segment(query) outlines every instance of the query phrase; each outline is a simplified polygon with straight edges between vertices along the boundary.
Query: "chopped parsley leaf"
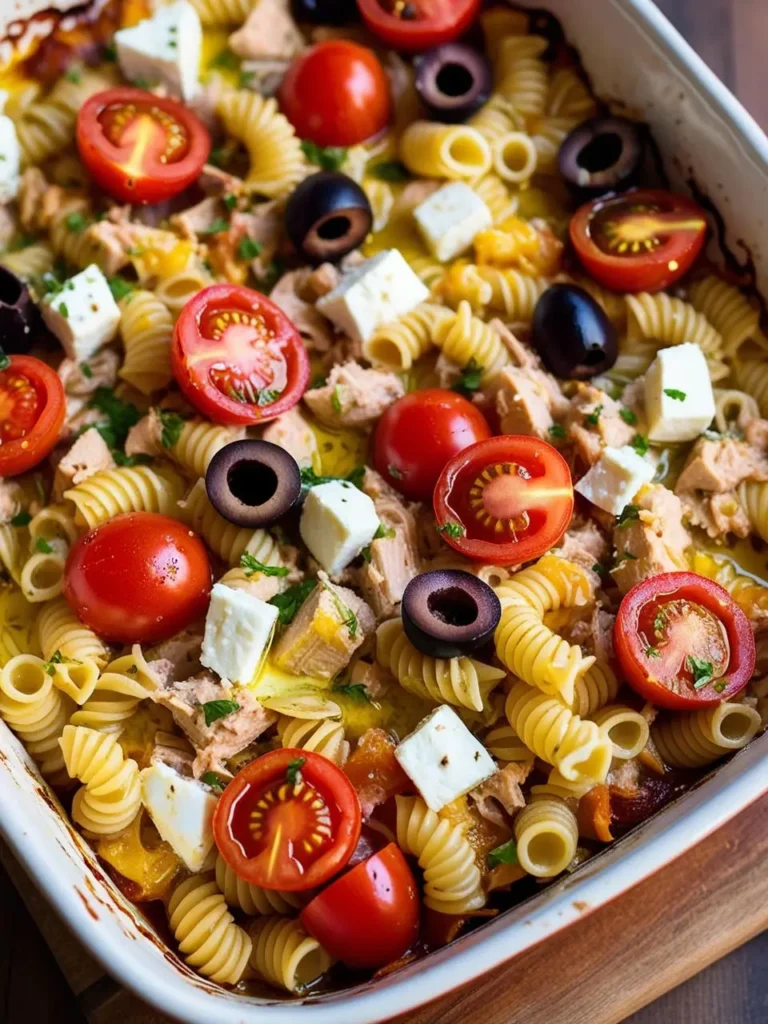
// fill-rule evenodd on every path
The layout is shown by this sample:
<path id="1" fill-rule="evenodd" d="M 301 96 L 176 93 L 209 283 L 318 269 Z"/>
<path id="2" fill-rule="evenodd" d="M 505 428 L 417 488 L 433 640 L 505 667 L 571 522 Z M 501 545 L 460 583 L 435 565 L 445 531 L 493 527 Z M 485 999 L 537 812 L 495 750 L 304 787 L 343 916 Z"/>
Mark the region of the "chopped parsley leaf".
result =
<path id="1" fill-rule="evenodd" d="M 87 226 L 88 222 L 85 216 L 81 213 L 77 212 L 73 212 L 66 216 L 65 221 L 66 228 L 73 233 L 81 233 Z"/>
<path id="2" fill-rule="evenodd" d="M 203 774 L 200 778 L 200 781 L 217 791 L 221 792 L 226 788 L 226 783 L 216 772 L 208 771 Z"/>
<path id="3" fill-rule="evenodd" d="M 108 279 L 109 286 L 115 301 L 119 301 L 127 296 L 134 290 L 134 286 L 126 279 L 120 275 L 114 275 Z"/>
<path id="4" fill-rule="evenodd" d="M 693 677 L 693 687 L 697 690 L 701 689 L 708 685 L 713 679 L 713 665 L 711 662 L 698 659 L 692 656 L 688 656 L 687 661 Z"/>
<path id="5" fill-rule="evenodd" d="M 457 522 L 449 520 L 445 523 L 435 527 L 438 533 L 443 533 L 453 538 L 457 538 L 463 536 L 466 532 L 465 527 Z"/>
<path id="6" fill-rule="evenodd" d="M 373 539 L 395 538 L 396 532 L 394 528 L 386 526 L 380 522 Z"/>
<path id="7" fill-rule="evenodd" d="M 161 438 L 161 442 L 164 448 L 171 449 L 178 443 L 185 421 L 179 414 L 169 410 L 158 409 L 157 412 L 162 427 Z"/>
<path id="8" fill-rule="evenodd" d="M 490 851 L 487 856 L 487 864 L 489 869 L 502 864 L 511 865 L 515 865 L 519 863 L 517 854 L 516 843 L 514 839 L 510 839 L 505 843 Z"/>
<path id="9" fill-rule="evenodd" d="M 627 425 L 635 425 L 637 422 L 637 416 L 633 411 L 625 407 L 622 407 L 619 412 L 621 418 Z"/>
<path id="10" fill-rule="evenodd" d="M 229 48 L 224 48 L 209 61 L 208 67 L 221 69 L 236 70 L 240 69 L 240 59 Z"/>
<path id="11" fill-rule="evenodd" d="M 249 577 L 257 573 L 270 577 L 283 577 L 289 574 L 289 569 L 284 566 L 277 566 L 267 565 L 261 562 L 248 552 L 244 552 L 241 557 L 240 562 L 240 566 L 245 574 Z"/>
<path id="12" fill-rule="evenodd" d="M 639 456 L 643 456 L 647 454 L 650 448 L 649 442 L 646 436 L 637 433 L 632 440 L 631 445 L 634 450 Z"/>
<path id="13" fill-rule="evenodd" d="M 639 521 L 639 506 L 632 504 L 627 504 L 622 510 L 617 519 L 616 526 L 620 527 L 625 526 L 634 521 Z"/>
<path id="14" fill-rule="evenodd" d="M 93 372 L 88 363 L 84 362 L 80 364 L 80 370 L 83 376 L 87 379 L 93 379 Z"/>
<path id="15" fill-rule="evenodd" d="M 229 222 L 223 218 L 215 218 L 207 228 L 200 230 L 199 234 L 208 236 L 213 235 L 227 231 L 229 228 Z"/>
<path id="16" fill-rule="evenodd" d="M 263 248 L 260 243 L 250 238 L 245 237 L 240 240 L 237 246 L 236 253 L 238 259 L 246 261 L 252 260 L 259 256 Z"/>
<path id="17" fill-rule="evenodd" d="M 457 392 L 466 396 L 470 396 L 481 387 L 482 375 L 485 369 L 472 357 L 463 370 L 460 377 L 452 386 L 452 390 Z"/>
<path id="18" fill-rule="evenodd" d="M 268 603 L 278 608 L 278 620 L 281 625 L 289 625 L 303 604 L 317 586 L 317 580 L 311 578 L 293 586 L 271 598 Z"/>
<path id="19" fill-rule="evenodd" d="M 0 349 L 0 370 L 5 370 L 11 365 L 11 361 L 9 356 L 5 352 Z"/>
<path id="20" fill-rule="evenodd" d="M 223 202 L 226 208 L 230 211 L 234 209 L 237 203 L 237 197 L 233 194 L 228 194 L 223 197 Z"/>
<path id="21" fill-rule="evenodd" d="M 32 518 L 28 511 L 23 510 L 16 514 L 10 521 L 10 525 L 17 527 L 23 527 L 28 525 Z"/>
<path id="22" fill-rule="evenodd" d="M 343 409 L 342 408 L 340 385 L 336 384 L 334 388 L 331 397 L 331 405 L 334 411 L 338 414 L 342 414 Z"/>
<path id="23" fill-rule="evenodd" d="M 233 700 L 222 699 L 205 702 L 201 705 L 203 712 L 206 726 L 211 726 L 215 721 L 228 716 L 240 709 L 239 703 Z"/>
<path id="24" fill-rule="evenodd" d="M 68 307 L 65 302 L 61 301 L 58 306 L 58 310 L 65 319 L 68 319 L 69 315 Z"/>
<path id="25" fill-rule="evenodd" d="M 556 439 L 563 439 L 567 436 L 565 427 L 560 424 L 553 424 L 547 429 L 550 436 Z"/>
<path id="26" fill-rule="evenodd" d="M 364 684 L 360 683 L 351 683 L 353 684 L 338 685 L 334 686 L 333 691 L 357 700 L 363 700 L 369 703 L 371 702 Z"/>
<path id="27" fill-rule="evenodd" d="M 390 182 L 400 182 L 407 181 L 410 177 L 408 170 L 400 161 L 394 160 L 380 162 L 369 167 L 366 172 L 377 179 Z"/>
<path id="28" fill-rule="evenodd" d="M 45 554 L 52 554 L 53 549 L 49 542 L 43 537 L 36 538 L 34 547 L 37 552 Z"/>
<path id="29" fill-rule="evenodd" d="M 347 148 L 334 146 L 322 147 L 309 140 L 302 140 L 301 149 L 308 161 L 327 171 L 338 171 L 343 164 L 347 155 Z"/>
<path id="30" fill-rule="evenodd" d="M 599 422 L 600 416 L 603 410 L 603 404 L 597 404 L 591 413 L 584 415 L 585 423 L 591 426 L 597 426 Z"/>
<path id="31" fill-rule="evenodd" d="M 306 762 L 306 757 L 300 757 L 292 760 L 289 763 L 286 770 L 286 779 L 288 783 L 294 786 L 301 780 L 301 770 Z"/>
<path id="32" fill-rule="evenodd" d="M 685 400 L 687 396 L 685 392 L 677 389 L 673 389 L 664 389 L 664 394 L 674 400 L 681 401 L 681 402 Z"/>
<path id="33" fill-rule="evenodd" d="M 135 425 L 141 417 L 139 410 L 133 403 L 125 402 L 116 396 L 111 388 L 101 387 L 96 389 L 89 403 L 89 408 L 93 408 L 103 413 L 107 419 L 106 423 L 97 424 L 96 428 L 110 448 L 121 448 L 131 427 Z"/>

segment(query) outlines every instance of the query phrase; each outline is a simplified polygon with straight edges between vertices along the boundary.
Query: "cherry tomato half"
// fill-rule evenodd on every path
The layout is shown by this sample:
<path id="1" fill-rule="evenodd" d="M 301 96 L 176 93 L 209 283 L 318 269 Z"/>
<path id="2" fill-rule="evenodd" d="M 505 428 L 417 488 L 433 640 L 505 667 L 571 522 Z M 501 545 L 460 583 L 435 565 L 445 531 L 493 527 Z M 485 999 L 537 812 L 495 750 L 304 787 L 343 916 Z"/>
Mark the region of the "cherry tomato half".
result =
<path id="1" fill-rule="evenodd" d="M 570 221 L 570 236 L 578 257 L 591 276 L 606 287 L 625 292 L 655 292 L 666 288 L 685 274 L 701 251 L 705 241 L 707 224 L 704 212 L 699 205 L 689 198 L 662 190 L 641 190 L 599 198 L 580 207 Z"/>
<path id="2" fill-rule="evenodd" d="M 456 39 L 466 31 L 473 22 L 481 0 L 409 0 L 403 5 L 389 0 L 357 0 L 362 19 L 370 31 L 395 49 L 410 52 L 422 51 Z"/>
<path id="3" fill-rule="evenodd" d="M 264 888 L 297 891 L 309 889 L 324 883 L 345 866 L 354 852 L 361 830 L 361 807 L 354 789 L 344 773 L 331 761 L 321 755 L 303 749 L 281 748 L 263 755 L 250 763 L 228 784 L 216 807 L 213 820 L 214 839 L 220 853 L 239 878 Z"/>
<path id="4" fill-rule="evenodd" d="M 329 40 L 310 47 L 293 61 L 283 78 L 278 95 L 281 108 L 293 125 L 298 135 L 321 146 L 351 146 L 362 142 L 381 131 L 389 122 L 391 111 L 389 81 L 378 59 L 370 49 L 346 40 Z"/>
<path id="5" fill-rule="evenodd" d="M 434 493 L 434 508 L 438 529 L 449 544 L 467 557 L 501 566 L 522 563 L 543 554 L 558 542 L 570 522 L 573 508 L 573 492 L 570 471 L 562 455 L 548 443 L 529 436 L 502 435 L 474 444 L 453 458 L 444 468 Z"/>
<path id="6" fill-rule="evenodd" d="M 155 203 L 179 193 L 197 178 L 208 156 L 211 144 L 209 133 L 198 117 L 180 103 L 168 98 L 161 98 L 138 88 L 120 87 L 95 94 L 81 107 L 77 117 L 76 138 L 80 155 L 97 184 L 114 198 L 128 203 Z"/>
<path id="7" fill-rule="evenodd" d="M 206 614 L 211 586 L 211 567 L 204 544 L 188 527 L 164 515 L 145 512 L 121 514 L 84 534 L 72 546 L 65 569 L 64 596 L 81 621 L 107 641 L 124 644 L 157 642 L 169 638 Z"/>
<path id="8" fill-rule="evenodd" d="M 449 459 L 476 442 L 491 437 L 491 429 L 481 412 L 467 399 L 455 392 L 442 389 L 427 389 L 409 393 L 396 401 L 385 411 L 378 423 L 373 440 L 373 462 L 376 469 L 393 487 L 412 500 L 431 500 L 435 484 Z"/>
<path id="9" fill-rule="evenodd" d="M 174 376 L 185 395 L 204 415 L 218 423 L 246 425 L 266 422 L 289 410 L 300 400 L 307 386 L 310 369 L 308 356 L 297 330 L 283 311 L 261 293 L 239 285 L 216 284 L 200 291 L 185 305 L 175 325 L 171 347 L 171 363 Z"/>
<path id="10" fill-rule="evenodd" d="M 748 619 L 724 588 L 711 580 L 691 572 L 673 572 L 652 577 L 637 584 L 622 600 L 614 627 L 614 644 L 617 658 L 628 683 L 641 695 L 656 705 L 673 710 L 694 710 L 715 705 L 732 697 L 745 687 L 753 672 L 755 661 L 755 643 Z"/>
<path id="11" fill-rule="evenodd" d="M 32 468 L 48 455 L 58 439 L 66 414 L 66 396 L 60 379 L 54 370 L 37 358 L 23 355 L 7 356 L 10 361 L 0 372 L 0 477 L 14 476 Z"/>
<path id="12" fill-rule="evenodd" d="M 377 968 L 397 960 L 417 941 L 419 929 L 420 903 L 417 884 L 404 856 L 394 842 L 358 865 L 330 885 L 307 905 L 299 916 L 306 931 L 336 958 L 352 968 Z"/>

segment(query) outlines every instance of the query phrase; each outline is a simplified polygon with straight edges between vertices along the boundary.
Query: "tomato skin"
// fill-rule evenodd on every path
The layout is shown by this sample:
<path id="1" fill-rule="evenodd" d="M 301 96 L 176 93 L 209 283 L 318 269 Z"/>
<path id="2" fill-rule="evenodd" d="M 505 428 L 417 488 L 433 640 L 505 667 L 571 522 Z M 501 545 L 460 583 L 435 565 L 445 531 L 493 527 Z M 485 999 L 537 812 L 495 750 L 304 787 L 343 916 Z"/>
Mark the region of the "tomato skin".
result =
<path id="1" fill-rule="evenodd" d="M 264 888 L 288 891 L 303 891 L 323 884 L 346 865 L 354 853 L 361 831 L 361 808 L 356 792 L 344 773 L 333 762 L 319 754 L 304 749 L 280 748 L 257 758 L 243 768 L 227 786 L 218 803 L 213 818 L 214 838 L 219 852 L 239 878 Z M 308 834 L 302 825 L 314 832 L 318 826 L 306 820 L 316 802 L 299 799 L 295 789 L 289 793 L 288 767 L 300 761 L 301 781 L 312 787 L 325 805 L 330 838 L 326 849 L 316 848 L 304 855 L 302 839 Z M 254 839 L 251 824 L 257 803 L 261 806 L 261 796 L 268 791 L 278 794 L 263 814 L 260 834 Z M 279 829 L 270 830 L 269 818 L 270 814 L 281 814 Z M 271 840 L 284 843 L 276 856 L 271 856 Z M 299 871 L 295 866 L 301 856 L 307 861 Z M 255 847 L 249 857 L 246 847 Z"/>
<path id="2" fill-rule="evenodd" d="M 373 465 L 390 485 L 411 500 L 430 501 L 439 476 L 449 460 L 470 445 L 491 436 L 490 426 L 478 408 L 457 392 L 437 388 L 411 392 L 394 402 L 383 414 L 376 428 L 373 441 Z"/>
<path id="3" fill-rule="evenodd" d="M 239 285 L 215 284 L 201 290 L 184 307 L 175 325 L 171 345 L 171 366 L 174 377 L 187 398 L 203 415 L 218 423 L 229 425 L 248 425 L 266 423 L 293 407 L 301 398 L 308 384 L 310 372 L 309 358 L 301 338 L 293 324 L 283 311 L 260 292 Z M 230 397 L 212 380 L 211 371 L 223 363 L 235 382 L 264 368 L 268 361 L 273 371 L 285 377 L 285 383 L 276 399 L 263 405 Z M 217 341 L 208 333 L 218 311 L 228 310 L 262 319 L 270 333 L 270 339 L 262 345 L 258 338 L 249 336 L 250 329 L 230 325 Z"/>
<path id="4" fill-rule="evenodd" d="M 579 259 L 590 275 L 605 287 L 624 292 L 655 292 L 666 289 L 689 270 L 704 246 L 707 230 L 706 218 L 700 206 L 688 197 L 671 193 L 664 190 L 646 189 L 600 197 L 585 204 L 577 210 L 571 219 L 569 229 L 570 237 Z M 596 219 L 607 217 L 614 208 L 618 212 L 629 205 L 648 204 L 659 209 L 661 214 L 692 223 L 700 222 L 699 228 L 679 229 L 666 237 L 658 247 L 650 251 L 633 255 L 612 254 L 604 251 L 594 239 Z"/>
<path id="5" fill-rule="evenodd" d="M 0 372 L 0 478 L 15 476 L 32 468 L 45 458 L 56 444 L 66 417 L 66 398 L 62 382 L 54 370 L 37 358 L 24 355 L 10 355 L 10 365 Z M 21 411 L 17 390 L 8 391 L 8 384 L 19 379 L 19 375 L 25 379 L 35 394 L 28 393 L 29 407 Z"/>
<path id="6" fill-rule="evenodd" d="M 164 515 L 144 512 L 122 514 L 92 529 L 77 540 L 70 551 L 65 570 L 64 596 L 81 621 L 107 641 L 124 644 L 157 642 L 172 636 L 206 614 L 211 584 L 211 567 L 204 544 L 188 527 Z"/>
<path id="7" fill-rule="evenodd" d="M 132 203 L 155 203 L 176 195 L 197 179 L 210 151 L 211 143 L 209 132 L 197 116 L 179 102 L 132 87 L 119 87 L 96 94 L 88 99 L 79 111 L 76 124 L 76 140 L 80 155 L 97 184 L 116 200 Z M 177 123 L 187 133 L 188 145 L 180 159 L 161 162 L 154 154 L 146 152 L 140 157 L 140 167 L 128 167 L 134 147 L 129 144 L 120 147 L 106 135 L 101 119 L 109 108 L 139 104 L 140 108 L 154 108 Z"/>
<path id="8" fill-rule="evenodd" d="M 480 0 L 416 0 L 417 17 L 411 20 L 396 16 L 386 10 L 381 0 L 357 0 L 359 10 L 364 23 L 371 32 L 396 50 L 407 52 L 419 52 L 456 39 L 468 29 L 474 20 L 480 5 Z"/>
<path id="9" fill-rule="evenodd" d="M 294 59 L 283 78 L 278 95 L 281 108 L 293 125 L 298 135 L 321 146 L 350 146 L 365 141 L 385 128 L 391 117 L 391 99 L 388 79 L 377 57 L 370 49 L 345 40 L 330 40 L 315 44 Z"/>
<path id="10" fill-rule="evenodd" d="M 574 501 L 570 470 L 563 456 L 548 443 L 530 436 L 500 435 L 479 442 L 459 453 L 446 464 L 435 487 L 433 505 L 438 528 L 447 543 L 465 556 L 476 560 L 504 566 L 521 563 L 539 557 L 559 542 L 571 519 Z M 503 538 L 504 528 L 498 528 L 500 522 L 514 522 L 514 530 L 507 541 Z M 516 472 L 494 471 L 507 464 L 517 467 Z M 450 530 L 451 523 L 457 527 L 455 533 Z"/>
<path id="11" fill-rule="evenodd" d="M 416 881 L 402 853 L 393 842 L 383 849 L 357 865 L 325 889 L 306 906 L 300 915 L 300 921 L 307 932 L 315 938 L 336 958 L 352 968 L 378 968 L 399 959 L 418 939 L 420 916 L 420 901 Z"/>
<path id="12" fill-rule="evenodd" d="M 755 661 L 755 642 L 749 620 L 723 587 L 713 581 L 692 572 L 673 572 L 652 577 L 637 584 L 622 599 L 614 626 L 613 637 L 616 656 L 627 682 L 642 696 L 656 705 L 672 710 L 691 711 L 714 706 L 731 698 L 746 686 L 753 673 Z M 699 605 L 716 617 L 725 629 L 730 649 L 730 660 L 722 676 L 728 683 L 719 693 L 714 688 L 715 679 L 698 691 L 690 687 L 690 692 L 680 693 L 668 687 L 662 679 L 650 676 L 648 661 L 642 654 L 644 643 L 641 639 L 638 626 L 641 614 L 648 604 L 654 604 L 660 596 L 666 600 L 685 600 Z"/>

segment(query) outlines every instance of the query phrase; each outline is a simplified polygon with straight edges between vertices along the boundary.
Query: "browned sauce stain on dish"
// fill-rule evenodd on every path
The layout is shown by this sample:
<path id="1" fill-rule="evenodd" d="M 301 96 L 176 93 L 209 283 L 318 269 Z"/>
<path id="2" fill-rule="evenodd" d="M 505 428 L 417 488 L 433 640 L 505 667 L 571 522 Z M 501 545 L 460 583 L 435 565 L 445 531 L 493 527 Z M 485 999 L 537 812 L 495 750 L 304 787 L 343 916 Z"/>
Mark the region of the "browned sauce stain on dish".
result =
<path id="1" fill-rule="evenodd" d="M 583 913 L 585 911 L 589 909 L 589 904 L 585 901 L 577 900 L 573 901 L 572 905 L 579 913 Z"/>
<path id="2" fill-rule="evenodd" d="M 84 906 L 89 915 L 93 920 L 98 921 L 99 917 L 97 913 L 90 903 L 85 894 L 75 885 L 74 890 Z"/>

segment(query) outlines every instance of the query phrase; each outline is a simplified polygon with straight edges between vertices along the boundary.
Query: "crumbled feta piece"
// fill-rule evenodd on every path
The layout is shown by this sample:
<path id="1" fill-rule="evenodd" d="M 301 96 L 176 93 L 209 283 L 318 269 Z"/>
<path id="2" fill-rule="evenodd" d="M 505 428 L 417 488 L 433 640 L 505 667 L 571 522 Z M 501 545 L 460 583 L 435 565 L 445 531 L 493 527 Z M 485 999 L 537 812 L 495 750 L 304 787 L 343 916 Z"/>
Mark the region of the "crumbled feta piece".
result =
<path id="1" fill-rule="evenodd" d="M 333 576 L 342 571 L 374 537 L 380 524 L 373 500 L 350 482 L 334 480 L 311 488 L 304 503 L 299 526 L 301 536 L 311 553 L 327 573 Z"/>
<path id="2" fill-rule="evenodd" d="M 594 505 L 617 516 L 633 498 L 644 484 L 650 483 L 655 474 L 655 467 L 650 461 L 637 454 L 630 445 L 619 448 L 606 447 L 598 460 L 581 480 L 573 488 Z"/>
<path id="3" fill-rule="evenodd" d="M 176 0 L 176 2 L 158 8 L 152 16 L 131 27 L 116 32 L 114 37 L 120 69 L 130 81 L 165 85 L 171 92 L 187 101 L 193 98 L 198 90 L 198 73 L 202 44 L 202 29 L 198 13 L 188 0 Z"/>
<path id="4" fill-rule="evenodd" d="M 693 440 L 709 427 L 715 415 L 715 404 L 711 380 L 705 356 L 699 346 L 693 343 L 684 344 L 660 350 L 645 375 L 645 403 L 649 440 L 661 442 L 683 442 Z"/>
<path id="5" fill-rule="evenodd" d="M 224 679 L 234 683 L 249 684 L 256 676 L 266 656 L 274 631 L 278 616 L 277 608 L 241 589 L 232 588 L 217 582 L 212 588 L 210 602 L 206 618 L 204 636 L 200 660 L 202 665 L 211 669 Z"/>
<path id="6" fill-rule="evenodd" d="M 15 199 L 18 192 L 20 177 L 21 150 L 13 121 L 5 115 L 0 115 L 0 203 L 6 203 Z"/>
<path id="7" fill-rule="evenodd" d="M 378 253 L 347 273 L 337 287 L 316 302 L 316 308 L 329 318 L 340 330 L 359 343 L 366 341 L 378 326 L 403 315 L 428 298 L 429 292 L 397 249 L 390 249 Z"/>
<path id="8" fill-rule="evenodd" d="M 477 193 L 466 183 L 457 181 L 444 185 L 414 209 L 414 218 L 427 246 L 438 261 L 446 262 L 458 256 L 468 248 L 478 233 L 492 226 L 492 215 L 485 203 Z"/>
<path id="9" fill-rule="evenodd" d="M 110 289 L 106 278 L 98 266 L 93 264 L 65 282 L 61 290 L 45 297 L 41 304 L 41 312 L 47 326 L 60 341 L 68 356 L 78 362 L 86 361 L 101 347 L 115 338 L 121 315 Z"/>
<path id="10" fill-rule="evenodd" d="M 216 796 L 195 780 L 183 777 L 166 764 L 159 762 L 143 770 L 140 774 L 142 801 L 163 840 L 169 843 L 191 873 L 203 870 L 213 847 L 212 817 L 217 803 Z"/>
<path id="11" fill-rule="evenodd" d="M 470 731 L 455 712 L 447 705 L 442 705 L 425 718 L 395 749 L 395 757 L 405 772 L 416 786 L 430 809 L 437 812 L 475 787 L 497 771 L 496 763 L 485 748 Z"/>

